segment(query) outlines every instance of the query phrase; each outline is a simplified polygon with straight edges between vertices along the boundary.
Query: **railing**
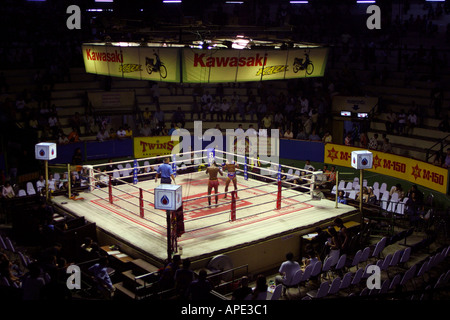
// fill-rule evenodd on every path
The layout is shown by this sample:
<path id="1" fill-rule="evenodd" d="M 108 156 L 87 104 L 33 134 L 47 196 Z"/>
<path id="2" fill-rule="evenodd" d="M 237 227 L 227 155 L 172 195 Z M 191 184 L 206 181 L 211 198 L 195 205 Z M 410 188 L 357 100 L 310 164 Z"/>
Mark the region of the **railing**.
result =
<path id="1" fill-rule="evenodd" d="M 221 294 L 226 294 L 233 290 L 233 287 L 230 291 L 230 286 L 232 287 L 235 281 L 244 275 L 248 275 L 248 264 L 241 266 L 211 274 L 207 278 L 214 286 L 215 291 Z M 232 278 L 224 281 L 222 278 L 227 278 L 230 277 Z M 242 270 L 242 269 L 246 270 L 239 273 L 235 271 Z"/>
<path id="2" fill-rule="evenodd" d="M 449 144 L 447 141 L 447 140 L 450 136 L 450 134 L 449 134 L 444 138 L 443 138 L 439 141 L 434 144 L 433 146 L 426 150 L 426 162 L 428 162 L 428 161 L 431 156 L 430 154 L 434 147 L 435 147 L 440 144 L 440 147 L 439 152 L 442 154 L 445 147 L 449 145 Z"/>

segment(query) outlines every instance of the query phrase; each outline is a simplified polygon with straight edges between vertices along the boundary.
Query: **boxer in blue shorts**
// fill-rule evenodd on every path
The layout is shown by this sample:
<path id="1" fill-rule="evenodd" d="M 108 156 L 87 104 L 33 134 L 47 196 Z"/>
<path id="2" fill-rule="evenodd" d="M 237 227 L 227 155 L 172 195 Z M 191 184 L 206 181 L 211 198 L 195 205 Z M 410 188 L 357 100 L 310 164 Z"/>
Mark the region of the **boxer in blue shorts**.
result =
<path id="1" fill-rule="evenodd" d="M 238 165 L 233 161 L 232 163 L 228 163 L 228 162 L 223 165 L 223 169 L 227 171 L 227 177 L 226 181 L 225 192 L 228 192 L 228 187 L 231 181 L 233 181 L 234 189 L 237 190 L 237 183 L 236 172 L 236 168 L 238 168 Z M 224 198 L 227 198 L 227 194 L 225 194 Z M 237 194 L 236 192 L 236 196 L 237 198 Z"/>

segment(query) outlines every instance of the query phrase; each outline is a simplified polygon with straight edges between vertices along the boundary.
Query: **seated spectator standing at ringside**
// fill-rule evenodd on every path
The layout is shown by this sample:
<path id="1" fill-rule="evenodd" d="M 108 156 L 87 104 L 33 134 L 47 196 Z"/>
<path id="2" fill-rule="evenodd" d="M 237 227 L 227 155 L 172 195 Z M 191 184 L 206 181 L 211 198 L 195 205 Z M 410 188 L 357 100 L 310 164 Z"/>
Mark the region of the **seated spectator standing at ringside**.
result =
<path id="1" fill-rule="evenodd" d="M 341 254 L 346 252 L 348 248 L 349 241 L 350 239 L 348 230 L 345 226 L 341 218 L 335 218 L 333 222 L 334 224 L 338 229 L 338 234 L 341 244 Z"/>
<path id="2" fill-rule="evenodd" d="M 213 287 L 209 280 L 207 280 L 207 274 L 206 270 L 203 269 L 199 272 L 198 279 L 194 280 L 189 286 L 187 292 L 187 296 L 189 300 L 207 300 L 211 299 L 209 294 Z"/>
<path id="3" fill-rule="evenodd" d="M 99 258 L 99 262 L 88 268 L 88 270 L 97 286 L 97 288 L 106 298 L 110 298 L 115 290 L 107 269 L 108 261 L 107 257 L 103 256 Z"/>
<path id="4" fill-rule="evenodd" d="M 275 276 L 275 281 L 276 285 L 281 284 L 287 285 L 288 286 L 292 284 L 292 282 L 294 275 L 300 268 L 300 266 L 298 262 L 294 260 L 294 256 L 292 252 L 290 252 L 286 254 L 286 261 L 282 263 L 279 269 L 279 271 L 280 275 Z M 286 290 L 285 286 L 284 288 L 283 286 L 283 294 L 285 294 Z"/>
<path id="5" fill-rule="evenodd" d="M 241 279 L 240 284 L 241 286 L 232 293 L 232 300 L 243 300 L 252 293 L 252 289 L 249 286 L 249 280 L 247 276 L 243 276 Z"/>
<path id="6" fill-rule="evenodd" d="M 171 178 L 175 184 L 176 183 L 172 168 L 170 164 L 170 159 L 168 158 L 164 158 L 164 163 L 159 166 L 157 172 L 155 176 L 155 181 L 156 183 L 158 179 L 158 175 L 160 175 L 162 184 L 171 184 Z"/>
<path id="7" fill-rule="evenodd" d="M 194 271 L 190 270 L 191 262 L 189 258 L 187 258 L 182 261 L 182 267 L 177 270 L 176 270 L 174 278 L 175 280 L 175 288 L 177 292 L 177 293 L 181 299 L 185 299 L 186 297 L 187 290 L 190 284 L 195 280 L 195 276 Z"/>
<path id="8" fill-rule="evenodd" d="M 338 196 L 338 203 L 347 204 L 347 199 L 346 201 L 344 191 L 340 190 L 339 189 Z"/>

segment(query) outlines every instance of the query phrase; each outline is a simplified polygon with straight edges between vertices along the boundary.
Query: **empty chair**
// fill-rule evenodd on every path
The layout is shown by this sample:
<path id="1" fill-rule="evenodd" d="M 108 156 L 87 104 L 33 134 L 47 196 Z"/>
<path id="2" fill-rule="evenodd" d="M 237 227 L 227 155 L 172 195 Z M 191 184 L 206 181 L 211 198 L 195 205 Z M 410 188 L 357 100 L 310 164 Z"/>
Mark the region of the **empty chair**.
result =
<path id="1" fill-rule="evenodd" d="M 395 290 L 397 285 L 399 285 L 401 280 L 401 274 L 396 274 L 393 278 L 389 286 L 389 287 L 388 291 Z"/>
<path id="2" fill-rule="evenodd" d="M 319 299 L 324 297 L 328 294 L 330 286 L 328 282 L 329 281 L 325 281 L 320 283 L 319 289 L 315 290 L 312 290 L 308 292 L 307 293 L 308 296 L 314 299 Z"/>
<path id="3" fill-rule="evenodd" d="M 366 262 L 369 258 L 371 249 L 369 248 L 371 247 L 366 247 L 363 251 L 361 256 L 359 262 L 360 263 Z"/>
<path id="4" fill-rule="evenodd" d="M 331 194 L 335 195 L 336 193 L 337 188 L 336 185 L 334 185 L 331 191 Z"/>
<path id="5" fill-rule="evenodd" d="M 398 197 L 398 193 L 393 193 L 391 197 L 386 210 L 389 212 L 395 213 L 396 211 L 399 200 Z"/>
<path id="6" fill-rule="evenodd" d="M 442 273 L 436 282 L 433 288 L 436 289 L 443 287 L 445 285 L 444 280 L 446 276 L 446 272 Z"/>
<path id="7" fill-rule="evenodd" d="M 53 176 L 56 181 L 59 181 L 60 179 L 60 173 L 56 172 L 56 174 L 55 172 Z"/>
<path id="8" fill-rule="evenodd" d="M 14 246 L 12 242 L 9 237 L 6 237 L 5 240 L 6 246 L 8 251 L 11 251 L 12 253 L 16 253 L 15 247 Z"/>
<path id="9" fill-rule="evenodd" d="M 340 289 L 341 279 L 340 277 L 336 277 L 332 282 L 329 288 L 327 295 L 332 295 L 336 294 L 339 290 Z"/>
<path id="10" fill-rule="evenodd" d="M 381 198 L 380 201 L 380 206 L 383 210 L 387 210 L 389 201 L 389 197 L 390 197 L 388 192 L 382 193 L 381 192 L 380 190 L 380 194 L 382 194 Z"/>
<path id="11" fill-rule="evenodd" d="M 351 262 L 347 263 L 347 267 L 350 268 L 351 268 L 358 265 L 360 261 L 363 252 L 362 250 L 358 250 L 355 254 Z"/>
<path id="12" fill-rule="evenodd" d="M 342 280 L 340 284 L 339 290 L 343 290 L 348 288 L 351 284 L 353 274 L 351 273 L 353 272 L 348 272 L 343 276 Z"/>
<path id="13" fill-rule="evenodd" d="M 348 198 L 354 200 L 356 199 L 356 195 L 357 191 L 355 190 L 351 190 L 349 193 Z"/>
<path id="14" fill-rule="evenodd" d="M 409 281 L 414 277 L 417 267 L 417 265 L 415 264 L 409 268 L 404 274 L 399 284 L 400 285 L 403 287 L 406 286 Z"/>
<path id="15" fill-rule="evenodd" d="M 382 183 L 379 189 L 381 194 L 382 193 L 383 193 L 387 191 L 387 183 Z"/>
<path id="16" fill-rule="evenodd" d="M 386 271 L 389 267 L 392 260 L 393 256 L 392 254 L 388 254 L 383 261 L 382 266 L 381 264 L 381 269 L 382 271 Z"/>
<path id="17" fill-rule="evenodd" d="M 282 284 L 280 284 L 276 286 L 272 295 L 270 299 L 271 300 L 277 300 L 281 297 L 282 289 Z"/>
<path id="18" fill-rule="evenodd" d="M 124 176 L 128 176 L 132 175 L 133 169 L 130 163 L 127 163 L 125 167 L 128 170 L 125 170 L 124 175 Z"/>
<path id="19" fill-rule="evenodd" d="M 348 192 L 352 190 L 353 190 L 353 186 L 352 182 L 348 182 L 345 187 L 344 190 L 344 191 L 348 191 Z"/>
<path id="20" fill-rule="evenodd" d="M 384 294 L 388 292 L 390 285 L 390 281 L 391 280 L 387 279 L 385 280 L 384 280 L 378 293 L 379 294 Z"/>
<path id="21" fill-rule="evenodd" d="M 337 271 L 338 271 L 342 270 L 345 265 L 346 259 L 347 259 L 347 255 L 346 254 L 342 254 L 334 268 L 335 273 Z"/>
<path id="22" fill-rule="evenodd" d="M 389 267 L 393 267 L 397 265 L 400 261 L 400 257 L 402 256 L 404 250 L 400 249 L 396 251 L 395 251 L 393 255 L 392 256 L 391 262 L 389 262 Z"/>
<path id="23" fill-rule="evenodd" d="M 117 170 L 118 169 L 121 176 L 122 176 L 126 175 L 123 173 L 125 172 L 124 168 L 122 164 L 118 164 L 117 166 Z"/>
<path id="24" fill-rule="evenodd" d="M 430 269 L 431 259 L 430 260 L 426 260 L 421 266 L 419 269 L 419 270 L 416 275 L 416 277 L 420 277 L 424 276 L 425 273 Z"/>
<path id="25" fill-rule="evenodd" d="M 345 188 L 345 181 L 343 180 L 341 180 L 338 185 L 338 190 L 344 190 Z"/>
<path id="26" fill-rule="evenodd" d="M 315 265 L 316 264 L 309 264 L 304 270 L 304 271 L 301 278 L 300 284 L 305 282 L 308 281 L 311 276 L 312 271 Z"/>
<path id="27" fill-rule="evenodd" d="M 359 268 L 355 273 L 352 279 L 351 284 L 353 286 L 357 285 L 359 284 L 361 280 L 365 270 L 363 268 Z"/>
<path id="28" fill-rule="evenodd" d="M 380 193 L 379 189 L 375 189 L 377 190 L 373 190 L 373 192 L 375 196 L 377 201 L 381 200 L 380 199 Z"/>
<path id="29" fill-rule="evenodd" d="M 35 189 L 32 182 L 28 182 L 26 183 L 27 193 L 29 195 L 35 195 L 36 193 Z"/>
<path id="30" fill-rule="evenodd" d="M 397 205 L 395 212 L 396 214 L 400 215 L 404 215 L 405 205 L 406 207 L 406 202 L 407 202 L 409 198 L 408 197 L 404 197 Z"/>
<path id="31" fill-rule="evenodd" d="M 113 178 L 116 179 L 120 179 L 121 176 L 119 171 L 118 169 L 114 169 L 113 172 Z"/>
<path id="32" fill-rule="evenodd" d="M 380 241 L 378 241 L 373 252 L 372 253 L 371 257 L 374 258 L 378 258 L 381 256 L 382 252 L 384 249 L 387 241 L 387 237 L 383 237 Z"/>
<path id="33" fill-rule="evenodd" d="M 25 190 L 24 189 L 20 189 L 18 192 L 18 197 L 28 196 L 27 195 L 27 194 Z"/>
<path id="34" fill-rule="evenodd" d="M 411 248 L 409 247 L 404 250 L 399 262 L 399 264 L 403 265 L 404 266 L 409 260 L 411 253 Z"/>
<path id="35" fill-rule="evenodd" d="M 367 187 L 368 186 L 368 182 L 367 179 L 363 179 L 363 187 Z"/>
<path id="36" fill-rule="evenodd" d="M 322 268 L 321 272 L 322 272 L 323 277 L 326 278 L 328 273 L 331 269 L 333 261 L 334 260 L 330 257 L 327 257 L 324 262 Z"/>
<path id="37" fill-rule="evenodd" d="M 19 251 L 18 254 L 20 258 L 20 260 L 22 264 L 26 269 L 28 266 L 29 261 L 22 252 Z"/>
<path id="38" fill-rule="evenodd" d="M 322 263 L 321 261 L 317 261 L 314 266 L 314 268 L 313 268 L 311 273 L 311 277 L 315 277 L 319 275 L 322 269 Z"/>
<path id="39" fill-rule="evenodd" d="M 7 248 L 6 243 L 3 237 L 0 235 L 0 248 L 3 250 L 8 250 L 8 246 Z"/>
<path id="40" fill-rule="evenodd" d="M 378 190 L 379 193 L 379 182 L 375 181 L 372 187 L 374 191 L 377 190 Z"/>
<path id="41" fill-rule="evenodd" d="M 365 296 L 369 295 L 370 289 L 367 288 L 369 287 L 365 287 L 360 293 L 359 296 Z"/>

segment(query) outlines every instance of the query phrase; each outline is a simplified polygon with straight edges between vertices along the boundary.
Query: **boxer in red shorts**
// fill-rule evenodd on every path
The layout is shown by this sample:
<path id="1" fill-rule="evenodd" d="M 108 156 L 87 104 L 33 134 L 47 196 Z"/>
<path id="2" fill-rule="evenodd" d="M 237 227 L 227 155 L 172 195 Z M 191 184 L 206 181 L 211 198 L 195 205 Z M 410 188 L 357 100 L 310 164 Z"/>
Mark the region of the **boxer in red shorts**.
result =
<path id="1" fill-rule="evenodd" d="M 214 161 L 209 168 L 206 169 L 206 174 L 209 174 L 208 189 L 208 196 L 209 194 L 210 195 L 213 188 L 214 188 L 215 192 L 215 200 L 216 206 L 218 203 L 218 194 L 217 196 L 219 181 L 217 175 L 219 174 L 223 176 L 223 172 L 222 172 L 221 168 L 217 167 L 216 163 Z M 211 205 L 211 197 L 209 195 L 208 200 L 209 206 Z"/>

